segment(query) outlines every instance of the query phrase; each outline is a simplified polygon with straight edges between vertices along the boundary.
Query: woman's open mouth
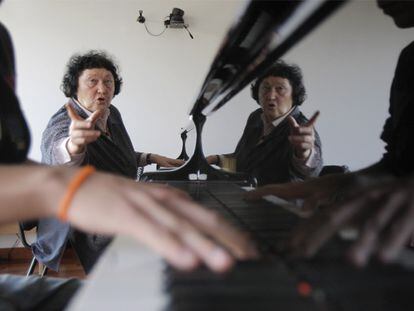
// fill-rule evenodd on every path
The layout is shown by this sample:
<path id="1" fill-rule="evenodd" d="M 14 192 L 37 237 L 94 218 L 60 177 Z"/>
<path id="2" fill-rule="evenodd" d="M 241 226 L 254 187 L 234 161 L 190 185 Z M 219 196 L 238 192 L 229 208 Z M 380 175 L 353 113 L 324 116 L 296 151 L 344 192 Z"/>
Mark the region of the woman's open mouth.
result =
<path id="1" fill-rule="evenodd" d="M 267 107 L 271 109 L 272 109 L 276 108 L 277 104 L 273 102 L 269 102 L 268 104 L 267 102 Z"/>
<path id="2" fill-rule="evenodd" d="M 106 99 L 102 97 L 101 97 L 97 99 L 98 103 L 101 104 L 105 104 L 106 103 Z"/>

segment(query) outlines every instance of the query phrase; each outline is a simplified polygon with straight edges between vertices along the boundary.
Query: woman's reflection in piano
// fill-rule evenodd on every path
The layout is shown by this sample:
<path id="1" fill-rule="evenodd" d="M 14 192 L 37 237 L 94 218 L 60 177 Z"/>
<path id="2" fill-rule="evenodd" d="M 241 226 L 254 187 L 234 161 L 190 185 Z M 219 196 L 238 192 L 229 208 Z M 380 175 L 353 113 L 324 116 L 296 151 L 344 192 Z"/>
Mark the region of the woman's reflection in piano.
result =
<path id="1" fill-rule="evenodd" d="M 318 114 L 317 112 L 309 121 L 301 112 L 299 106 L 305 101 L 306 93 L 300 68 L 295 65 L 288 64 L 280 60 L 253 84 L 251 89 L 252 97 L 261 107 L 253 112 L 249 117 L 242 136 L 233 154 L 211 155 L 207 157 L 208 164 L 215 164 L 231 171 L 244 172 L 257 179 L 259 185 L 301 180 L 318 175 L 322 167 L 322 160 L 321 141 L 314 127 Z"/>

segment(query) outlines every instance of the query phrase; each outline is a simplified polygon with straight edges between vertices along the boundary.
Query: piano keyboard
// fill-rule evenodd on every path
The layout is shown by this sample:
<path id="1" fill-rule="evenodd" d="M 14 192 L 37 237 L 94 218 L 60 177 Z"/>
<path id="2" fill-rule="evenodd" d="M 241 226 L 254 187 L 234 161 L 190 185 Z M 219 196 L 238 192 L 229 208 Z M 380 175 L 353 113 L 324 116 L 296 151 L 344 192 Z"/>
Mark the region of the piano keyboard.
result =
<path id="1" fill-rule="evenodd" d="M 292 260 L 283 256 L 283 245 L 293 226 L 300 220 L 298 216 L 281 207 L 265 201 L 255 202 L 247 202 L 242 199 L 243 191 L 238 185 L 224 182 L 170 182 L 171 185 L 187 191 L 196 200 L 208 207 L 221 213 L 234 224 L 250 232 L 259 244 L 263 257 L 260 261 L 239 262 L 229 273 L 221 275 L 215 274 L 202 267 L 193 272 L 183 272 L 177 271 L 168 266 L 159 258 L 130 239 L 118 237 L 110 246 L 93 271 L 92 278 L 71 306 L 71 310 L 169 310 L 173 311 L 202 310 L 289 310 L 338 310 L 363 311 L 400 310 L 414 310 L 414 302 L 411 296 L 414 288 L 414 270 L 409 270 L 399 266 L 383 266 L 375 263 L 364 269 L 354 268 L 344 261 L 343 251 L 349 242 L 336 238 L 330 243 L 312 260 Z"/>

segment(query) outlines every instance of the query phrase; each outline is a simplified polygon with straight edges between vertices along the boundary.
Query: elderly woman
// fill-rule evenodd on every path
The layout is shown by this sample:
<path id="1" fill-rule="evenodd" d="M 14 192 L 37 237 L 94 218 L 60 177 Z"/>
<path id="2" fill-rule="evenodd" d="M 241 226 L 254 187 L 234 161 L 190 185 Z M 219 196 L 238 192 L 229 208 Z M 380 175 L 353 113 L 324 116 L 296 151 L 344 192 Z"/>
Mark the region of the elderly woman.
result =
<path id="1" fill-rule="evenodd" d="M 234 153 L 223 155 L 211 155 L 206 159 L 210 164 L 214 164 L 240 172 L 244 172 L 257 179 L 259 185 L 285 182 L 304 179 L 308 177 L 318 176 L 322 166 L 321 142 L 313 126 L 319 113 L 317 113 L 309 120 L 300 112 L 299 107 L 305 100 L 306 94 L 301 71 L 297 65 L 289 65 L 282 61 L 278 62 L 253 84 L 251 88 L 252 97 L 261 107 L 252 113 L 249 117 L 242 136 Z"/>
<path id="2" fill-rule="evenodd" d="M 41 147 L 43 163 L 51 165 L 93 165 L 99 170 L 114 173 L 136 180 L 138 167 L 153 163 L 166 167 L 182 165 L 182 160 L 170 159 L 156 154 L 135 152 L 118 110 L 111 104 L 112 100 L 120 91 L 122 80 L 118 73 L 117 67 L 105 53 L 92 51 L 86 54 L 73 56 L 68 63 L 66 72 L 63 78 L 62 89 L 65 95 L 69 98 L 69 102 L 55 113 L 50 120 L 43 134 Z M 110 240 L 108 237 L 85 235 L 54 219 L 46 219 L 39 222 L 38 231 L 38 239 L 33 245 L 33 251 L 38 260 L 54 270 L 58 269 L 59 261 L 69 239 L 87 273 Z"/>

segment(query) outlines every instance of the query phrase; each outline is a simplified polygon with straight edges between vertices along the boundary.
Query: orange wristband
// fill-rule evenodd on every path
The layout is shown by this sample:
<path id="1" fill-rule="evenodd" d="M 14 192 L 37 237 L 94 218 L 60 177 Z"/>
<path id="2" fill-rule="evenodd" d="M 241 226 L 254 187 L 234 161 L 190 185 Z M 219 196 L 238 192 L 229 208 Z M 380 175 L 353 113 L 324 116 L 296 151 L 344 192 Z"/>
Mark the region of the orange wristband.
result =
<path id="1" fill-rule="evenodd" d="M 97 170 L 93 166 L 87 165 L 80 170 L 73 178 L 69 184 L 66 192 L 64 196 L 60 202 L 58 212 L 58 219 L 62 221 L 67 221 L 67 214 L 71 203 L 74 196 L 76 192 L 85 180 L 92 174 Z"/>

